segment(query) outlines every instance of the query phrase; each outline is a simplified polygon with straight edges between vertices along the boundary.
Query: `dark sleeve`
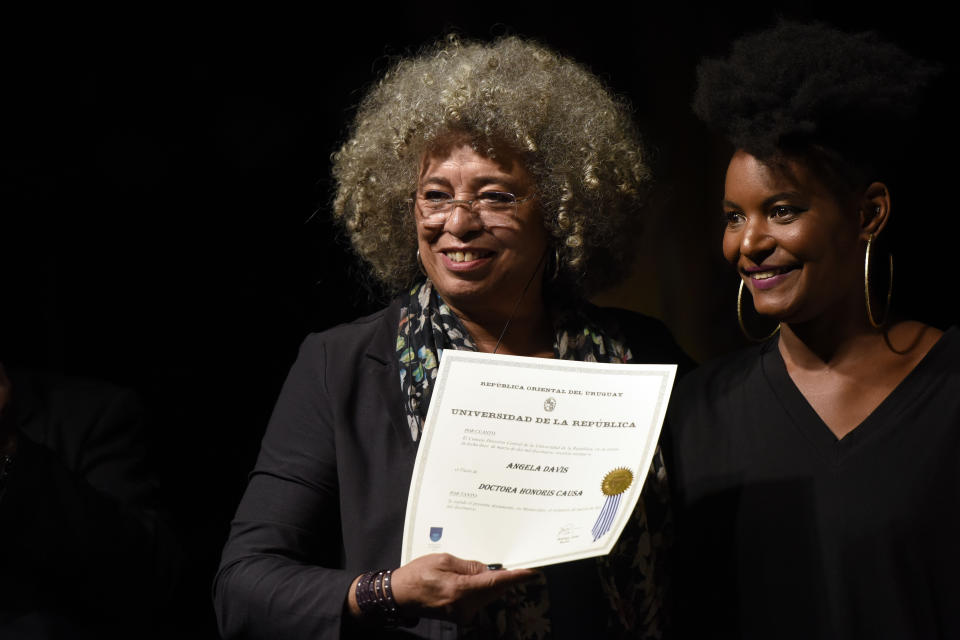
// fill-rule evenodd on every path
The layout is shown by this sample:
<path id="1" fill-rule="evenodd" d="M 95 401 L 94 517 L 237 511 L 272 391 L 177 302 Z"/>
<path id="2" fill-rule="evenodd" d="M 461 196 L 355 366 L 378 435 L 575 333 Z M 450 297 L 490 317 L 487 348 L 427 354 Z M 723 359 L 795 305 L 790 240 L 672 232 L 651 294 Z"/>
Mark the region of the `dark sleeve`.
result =
<path id="1" fill-rule="evenodd" d="M 262 444 L 260 455 L 236 514 L 214 584 L 214 602 L 220 630 L 225 638 L 339 638 L 349 583 L 357 576 L 343 570 L 336 439 L 325 380 L 326 352 L 321 338 L 308 337 L 283 387 Z"/>
<path id="2" fill-rule="evenodd" d="M 134 393 L 89 380 L 49 378 L 33 375 L 28 379 L 12 377 L 19 448 L 0 508 L 0 563 L 3 579 L 0 583 L 0 607 L 8 613 L 43 610 L 81 623 L 114 623 L 124 618 L 142 620 L 145 614 L 164 605 L 174 582 L 179 555 L 168 522 L 159 514 L 157 481 L 146 459 L 144 413 Z"/>
<path id="3" fill-rule="evenodd" d="M 695 368 L 696 364 L 677 343 L 667 327 L 657 319 L 620 309 L 609 309 L 616 317 L 630 347 L 636 362 L 652 364 L 678 364 L 677 375 L 678 380 Z"/>

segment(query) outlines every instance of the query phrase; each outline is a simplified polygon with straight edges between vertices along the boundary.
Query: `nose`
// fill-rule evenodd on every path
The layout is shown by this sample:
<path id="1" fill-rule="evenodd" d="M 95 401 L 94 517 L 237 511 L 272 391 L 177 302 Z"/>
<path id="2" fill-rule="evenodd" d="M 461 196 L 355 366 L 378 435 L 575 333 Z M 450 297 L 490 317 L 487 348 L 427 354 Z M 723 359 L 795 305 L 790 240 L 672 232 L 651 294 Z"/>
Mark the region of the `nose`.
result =
<path id="1" fill-rule="evenodd" d="M 740 239 L 740 254 L 749 258 L 757 264 L 762 263 L 764 259 L 772 253 L 776 244 L 774 237 L 770 234 L 766 216 L 755 216 L 747 216 Z"/>
<path id="2" fill-rule="evenodd" d="M 473 211 L 470 205 L 465 202 L 457 202 L 448 215 L 444 228 L 444 230 L 458 237 L 462 237 L 470 233 L 481 230 L 483 226 L 478 214 Z"/>

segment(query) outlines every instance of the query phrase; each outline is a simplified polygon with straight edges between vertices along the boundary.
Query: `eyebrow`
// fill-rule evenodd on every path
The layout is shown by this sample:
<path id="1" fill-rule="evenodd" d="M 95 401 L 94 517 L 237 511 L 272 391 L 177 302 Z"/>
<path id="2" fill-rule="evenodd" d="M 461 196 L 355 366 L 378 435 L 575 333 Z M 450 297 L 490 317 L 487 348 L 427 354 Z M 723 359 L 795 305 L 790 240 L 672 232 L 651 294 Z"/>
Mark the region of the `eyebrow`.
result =
<path id="1" fill-rule="evenodd" d="M 801 193 L 794 191 L 787 191 L 774 194 L 764 199 L 762 203 L 762 208 L 766 208 L 780 200 L 789 199 L 799 199 L 805 201 L 807 200 Z M 721 205 L 727 207 L 739 209 L 743 209 L 740 205 L 732 201 L 723 198 Z"/>
<path id="2" fill-rule="evenodd" d="M 449 188 L 452 188 L 452 184 L 446 178 L 438 177 L 429 177 L 420 181 L 420 187 L 430 184 L 437 185 Z"/>
<path id="3" fill-rule="evenodd" d="M 503 175 L 503 176 L 490 175 L 488 176 L 479 176 L 472 179 L 470 183 L 474 188 L 479 189 L 490 184 L 500 184 L 511 189 L 515 189 L 518 185 L 510 176 Z M 428 185 L 435 185 L 452 188 L 452 184 L 447 178 L 440 176 L 428 176 L 419 183 L 421 187 Z"/>

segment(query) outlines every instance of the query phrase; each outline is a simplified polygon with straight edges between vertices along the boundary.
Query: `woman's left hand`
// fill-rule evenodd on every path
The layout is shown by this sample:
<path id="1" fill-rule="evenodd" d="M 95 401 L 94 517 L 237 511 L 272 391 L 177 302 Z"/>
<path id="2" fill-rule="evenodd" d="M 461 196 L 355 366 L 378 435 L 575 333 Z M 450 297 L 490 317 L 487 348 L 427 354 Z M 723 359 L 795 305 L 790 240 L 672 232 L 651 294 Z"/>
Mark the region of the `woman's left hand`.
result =
<path id="1" fill-rule="evenodd" d="M 401 611 L 418 616 L 446 619 L 461 623 L 469 622 L 482 607 L 502 596 L 509 587 L 535 578 L 539 572 L 529 569 L 505 570 L 493 570 L 481 562 L 464 560 L 449 554 L 430 554 L 415 559 L 392 572 L 391 584 L 394 597 Z M 355 606 L 352 590 L 356 588 L 355 582 L 350 593 L 351 609 Z"/>

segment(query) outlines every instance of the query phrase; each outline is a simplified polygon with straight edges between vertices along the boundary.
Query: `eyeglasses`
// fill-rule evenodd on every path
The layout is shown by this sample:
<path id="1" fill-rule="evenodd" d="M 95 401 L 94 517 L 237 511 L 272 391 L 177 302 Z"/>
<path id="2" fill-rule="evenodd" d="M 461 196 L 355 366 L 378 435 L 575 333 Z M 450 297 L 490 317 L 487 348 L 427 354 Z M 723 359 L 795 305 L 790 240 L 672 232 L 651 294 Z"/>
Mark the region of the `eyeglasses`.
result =
<path id="1" fill-rule="evenodd" d="M 453 199 L 447 192 L 432 189 L 416 195 L 416 201 L 418 205 L 418 218 L 421 224 L 430 228 L 442 228 L 457 207 L 464 206 L 473 214 L 479 217 L 484 227 L 516 226 L 516 209 L 522 204 L 534 198 L 534 194 L 519 198 L 512 193 L 499 191 L 485 191 L 477 194 L 475 198 L 468 200 Z"/>

